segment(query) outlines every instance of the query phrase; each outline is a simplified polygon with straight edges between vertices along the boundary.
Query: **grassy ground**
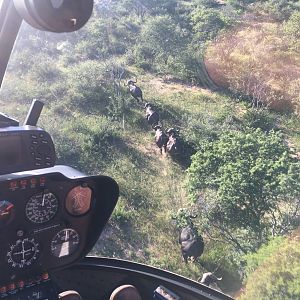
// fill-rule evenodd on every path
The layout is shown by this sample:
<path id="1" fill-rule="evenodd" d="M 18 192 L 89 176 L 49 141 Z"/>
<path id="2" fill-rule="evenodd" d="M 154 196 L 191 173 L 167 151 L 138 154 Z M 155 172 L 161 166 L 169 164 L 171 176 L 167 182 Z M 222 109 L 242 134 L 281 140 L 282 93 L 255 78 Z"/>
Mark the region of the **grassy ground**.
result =
<path id="1" fill-rule="evenodd" d="M 130 113 L 125 116 L 124 128 L 118 131 L 119 138 L 114 140 L 107 156 L 90 156 L 86 153 L 79 153 L 83 158 L 82 163 L 75 163 L 77 158 L 73 159 L 73 166 L 82 169 L 88 173 L 99 173 L 111 176 L 117 181 L 120 187 L 120 198 L 116 208 L 104 232 L 92 251 L 92 255 L 115 257 L 153 265 L 188 277 L 197 280 L 204 271 L 203 267 L 198 263 L 183 264 L 178 241 L 178 232 L 171 216 L 181 208 L 190 206 L 185 191 L 185 167 L 175 162 L 166 154 L 161 155 L 154 142 L 154 132 L 146 122 L 142 106 L 131 99 Z M 236 102 L 226 96 L 196 87 L 174 82 L 170 79 L 164 79 L 145 74 L 137 80 L 143 91 L 145 100 L 155 104 L 161 116 L 164 127 L 177 127 L 180 131 L 180 136 L 186 133 L 186 127 L 190 126 L 187 115 L 193 123 L 203 123 L 203 128 L 209 127 L 209 120 L 222 120 L 228 116 L 233 116 L 238 119 L 242 118 L 247 106 L 245 103 Z M 55 111 L 46 103 L 39 124 L 52 133 L 56 144 L 60 143 L 60 135 L 69 134 L 68 138 L 77 140 L 79 133 L 64 129 L 70 121 L 83 123 L 87 121 L 86 117 L 79 113 L 72 113 L 68 116 L 53 115 Z M 282 129 L 297 151 L 300 149 L 299 118 L 291 115 L 276 115 L 278 126 Z M 2 101 L 1 105 L 5 108 L 5 112 L 23 121 L 31 103 L 15 104 Z M 203 257 L 208 256 L 214 251 L 212 244 L 206 244 Z M 225 281 L 223 289 L 229 293 L 232 283 Z"/>

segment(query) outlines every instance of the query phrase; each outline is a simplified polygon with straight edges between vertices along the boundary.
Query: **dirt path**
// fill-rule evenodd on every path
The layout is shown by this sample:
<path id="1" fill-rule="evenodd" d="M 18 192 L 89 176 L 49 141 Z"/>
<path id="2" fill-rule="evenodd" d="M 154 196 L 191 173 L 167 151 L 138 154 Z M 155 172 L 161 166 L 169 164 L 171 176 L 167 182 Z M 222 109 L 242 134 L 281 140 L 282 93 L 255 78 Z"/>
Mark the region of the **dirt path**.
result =
<path id="1" fill-rule="evenodd" d="M 156 92 L 160 95 L 166 95 L 171 93 L 184 92 L 200 92 L 209 95 L 213 94 L 210 90 L 202 88 L 197 86 L 185 84 L 173 81 L 171 80 L 173 79 L 168 79 L 164 80 L 163 78 L 155 77 L 148 80 L 141 80 L 141 82 L 144 82 Z"/>

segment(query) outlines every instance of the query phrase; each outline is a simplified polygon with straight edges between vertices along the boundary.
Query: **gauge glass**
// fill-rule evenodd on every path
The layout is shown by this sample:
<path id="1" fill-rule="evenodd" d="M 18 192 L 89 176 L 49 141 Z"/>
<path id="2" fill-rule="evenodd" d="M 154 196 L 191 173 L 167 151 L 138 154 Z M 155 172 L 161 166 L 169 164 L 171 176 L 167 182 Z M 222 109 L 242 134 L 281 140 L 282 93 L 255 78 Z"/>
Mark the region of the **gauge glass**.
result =
<path id="1" fill-rule="evenodd" d="M 24 268 L 22 267 L 30 266 L 33 262 L 33 261 L 37 259 L 39 251 L 39 245 L 34 239 L 24 238 L 26 239 L 21 239 L 17 240 L 14 244 L 10 246 L 10 249 L 7 254 L 8 264 L 13 267 Z"/>
<path id="2" fill-rule="evenodd" d="M 55 7 L 56 9 L 61 7 L 63 3 L 63 0 L 52 0 L 50 1 L 54 9 Z"/>
<path id="3" fill-rule="evenodd" d="M 5 226 L 11 222 L 14 218 L 15 214 L 15 206 L 11 203 L 9 201 L 3 200 L 4 201 L 0 201 L 0 228 L 1 228 Z"/>
<path id="4" fill-rule="evenodd" d="M 51 250 L 53 255 L 59 258 L 61 257 L 65 257 L 71 255 L 75 253 L 79 246 L 80 241 L 79 234 L 73 229 L 68 228 L 60 231 L 55 235 L 51 242 Z"/>
<path id="5" fill-rule="evenodd" d="M 44 223 L 52 219 L 55 215 L 58 209 L 58 200 L 54 194 L 46 190 L 43 191 L 43 192 L 33 195 L 29 200 L 26 205 L 26 215 L 27 217 L 31 222 L 39 224 Z"/>
<path id="6" fill-rule="evenodd" d="M 72 189 L 71 189 L 66 198 L 66 208 L 67 210 L 71 215 L 78 216 L 82 215 L 86 213 L 90 210 L 92 198 L 92 192 L 91 188 L 87 187 L 79 186 L 77 186 Z"/>

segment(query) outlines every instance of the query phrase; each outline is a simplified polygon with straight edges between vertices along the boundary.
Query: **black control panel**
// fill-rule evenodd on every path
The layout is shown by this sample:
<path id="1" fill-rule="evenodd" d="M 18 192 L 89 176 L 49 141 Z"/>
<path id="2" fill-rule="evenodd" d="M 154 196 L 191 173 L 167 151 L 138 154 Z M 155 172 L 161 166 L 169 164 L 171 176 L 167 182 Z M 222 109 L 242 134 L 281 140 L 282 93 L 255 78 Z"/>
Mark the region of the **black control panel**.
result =
<path id="1" fill-rule="evenodd" d="M 11 300 L 58 300 L 58 294 L 54 284 L 52 282 L 47 272 L 34 276 L 24 279 L 18 279 L 20 280 L 10 282 L 9 284 L 0 286 L 0 299 Z"/>
<path id="2" fill-rule="evenodd" d="M 15 172 L 51 167 L 55 165 L 55 157 L 56 159 L 55 148 L 51 136 L 43 129 L 33 126 L 26 125 L 18 127 L 12 126 L 4 128 L 0 128 L 0 174 L 7 174 Z"/>
<path id="3" fill-rule="evenodd" d="M 62 268 L 73 263 L 87 254 L 97 240 L 116 204 L 119 193 L 118 186 L 114 180 L 106 176 L 86 176 L 72 168 L 64 166 L 57 166 L 49 168 L 22 172 L 0 176 L 0 286 L 8 287 L 11 283 L 24 280 L 54 269 Z"/>

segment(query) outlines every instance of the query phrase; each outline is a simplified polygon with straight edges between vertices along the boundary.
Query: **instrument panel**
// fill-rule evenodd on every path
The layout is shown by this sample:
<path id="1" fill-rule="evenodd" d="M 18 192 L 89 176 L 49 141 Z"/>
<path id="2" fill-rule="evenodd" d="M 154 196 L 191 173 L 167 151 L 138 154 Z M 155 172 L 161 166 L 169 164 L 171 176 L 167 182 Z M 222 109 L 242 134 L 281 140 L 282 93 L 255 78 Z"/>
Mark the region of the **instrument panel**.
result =
<path id="1" fill-rule="evenodd" d="M 113 210 L 118 198 L 118 186 L 114 180 L 105 176 L 86 176 L 72 168 L 64 166 L 55 166 L 55 167 L 0 176 L 0 285 L 19 279 L 26 278 L 54 269 L 62 268 L 73 263 L 88 253 L 98 238 Z"/>

